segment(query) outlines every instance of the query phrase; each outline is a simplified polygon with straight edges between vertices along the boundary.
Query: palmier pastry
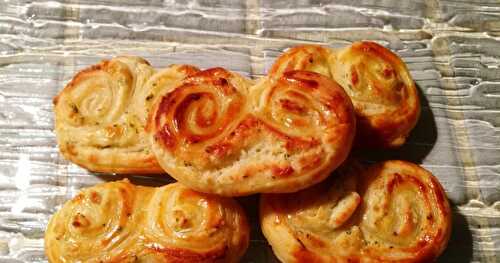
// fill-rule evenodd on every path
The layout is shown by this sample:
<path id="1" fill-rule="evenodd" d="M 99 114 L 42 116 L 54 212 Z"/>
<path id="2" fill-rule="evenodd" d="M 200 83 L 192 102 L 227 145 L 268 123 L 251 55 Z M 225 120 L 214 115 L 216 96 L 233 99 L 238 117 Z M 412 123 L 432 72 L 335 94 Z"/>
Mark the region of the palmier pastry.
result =
<path id="1" fill-rule="evenodd" d="M 58 144 L 62 154 L 67 159 L 92 171 L 101 172 L 126 173 L 164 173 L 150 149 L 145 133 L 146 117 L 153 101 L 156 97 L 156 89 L 152 86 L 155 82 L 147 82 L 155 71 L 144 59 L 136 57 L 118 57 L 113 59 L 104 61 L 80 72 L 73 79 L 60 93 L 54 100 L 56 117 L 55 124 Z M 191 71 L 189 66 L 178 66 L 174 65 L 156 74 L 154 80 L 167 80 L 173 83 L 187 76 Z"/>
<path id="2" fill-rule="evenodd" d="M 313 187 L 292 195 L 263 195 L 261 199 L 261 226 L 264 234 L 271 245 L 277 257 L 284 262 L 432 262 L 442 253 L 448 242 L 451 230 L 451 211 L 443 188 L 434 176 L 429 172 L 417 165 L 402 161 L 386 161 L 364 169 L 352 167 L 340 169 L 343 173 L 332 176 L 324 182 Z"/>
<path id="3" fill-rule="evenodd" d="M 176 183 L 157 188 L 136 186 L 124 180 L 116 182 L 104 183 L 82 190 L 76 197 L 69 201 L 51 218 L 45 234 L 45 247 L 49 262 L 217 262 L 237 262 L 245 252 L 249 241 L 249 227 L 243 209 L 232 199 L 199 193 Z"/>
<path id="4" fill-rule="evenodd" d="M 419 98 L 415 84 L 408 71 L 404 62 L 395 54 L 384 47 L 372 42 L 357 42 L 339 51 L 319 46 L 301 46 L 290 49 L 276 60 L 269 73 L 278 76 L 290 69 L 302 69 L 317 72 L 333 78 L 343 87 L 350 97 L 354 105 L 358 122 L 356 145 L 363 147 L 396 147 L 402 145 L 417 122 L 420 112 Z"/>
<path id="5" fill-rule="evenodd" d="M 355 120 L 352 104 L 342 88 L 328 78 L 316 73 L 303 71 L 291 71 L 278 78 L 263 78 L 256 85 L 236 74 L 220 68 L 212 68 L 198 73 L 187 78 L 180 85 L 160 99 L 148 122 L 148 130 L 151 134 L 152 148 L 161 166 L 173 177 L 188 186 L 199 191 L 229 196 L 246 195 L 259 192 L 292 192 L 309 186 L 322 180 L 345 159 L 350 150 L 355 130 Z"/>

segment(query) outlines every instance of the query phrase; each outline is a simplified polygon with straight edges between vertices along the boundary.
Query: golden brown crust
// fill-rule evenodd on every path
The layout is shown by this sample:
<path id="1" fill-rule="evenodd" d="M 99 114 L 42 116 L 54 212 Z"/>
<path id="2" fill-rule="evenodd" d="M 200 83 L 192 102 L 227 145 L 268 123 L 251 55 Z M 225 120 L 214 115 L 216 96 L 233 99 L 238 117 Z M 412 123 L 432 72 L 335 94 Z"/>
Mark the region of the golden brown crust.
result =
<path id="1" fill-rule="evenodd" d="M 279 57 L 277 59 L 269 71 L 269 75 L 279 77 L 283 75 L 283 73 L 294 70 L 302 70 L 315 72 L 331 78 L 330 68 L 334 58 L 332 50 L 318 45 L 299 45 L 290 49 Z"/>
<path id="2" fill-rule="evenodd" d="M 355 108 L 358 124 L 356 139 L 356 145 L 363 147 L 397 147 L 402 145 L 417 122 L 420 112 L 420 107 L 418 95 L 415 85 L 403 61 L 395 54 L 386 48 L 375 43 L 366 41 L 353 43 L 352 45 L 336 51 L 325 47 L 310 45 L 294 47 L 280 56 L 270 70 L 270 74 L 279 75 L 291 69 L 300 69 L 312 71 L 331 77 L 345 89 L 353 102 Z"/>
<path id="3" fill-rule="evenodd" d="M 325 182 L 295 194 L 277 195 L 262 195 L 260 216 L 262 230 L 278 258 L 284 262 L 432 262 L 442 253 L 446 246 L 451 232 L 451 211 L 443 188 L 432 174 L 417 165 L 402 161 L 387 161 L 363 169 L 358 166 L 344 166 L 340 169 L 341 173 L 331 177 Z"/>
<path id="4" fill-rule="evenodd" d="M 417 122 L 420 112 L 420 103 L 416 87 L 403 61 L 388 49 L 373 42 L 357 42 L 337 53 L 332 70 L 333 78 L 343 86 L 353 101 L 357 113 L 359 128 L 356 140 L 358 144 L 366 146 L 387 147 L 397 147 L 402 145 Z"/>
<path id="5" fill-rule="evenodd" d="M 50 220 L 45 236 L 45 247 L 49 262 L 210 262 L 237 262 L 245 252 L 249 241 L 249 227 L 243 210 L 234 200 L 195 192 L 177 183 L 156 188 L 136 186 L 125 180 L 117 182 L 104 183 L 83 190 L 72 200 L 67 202 Z"/>
<path id="6" fill-rule="evenodd" d="M 122 174 L 133 173 L 147 174 L 164 173 L 150 149 L 145 134 L 146 117 L 150 108 L 158 95 L 150 80 L 155 70 L 144 59 L 136 57 L 116 57 L 85 69 L 78 73 L 66 87 L 54 98 L 55 126 L 58 144 L 61 152 L 65 158 L 91 171 Z M 174 65 L 154 75 L 154 80 L 159 80 L 158 74 L 168 76 L 163 78 L 173 83 L 191 74 L 191 70 L 198 70 L 190 66 Z"/>
<path id="7" fill-rule="evenodd" d="M 293 192 L 304 188 L 322 180 L 346 158 L 350 150 L 355 130 L 355 119 L 351 102 L 343 90 L 334 81 L 315 73 L 303 71 L 289 71 L 280 78 L 263 78 L 256 85 L 236 74 L 220 68 L 213 68 L 198 73 L 186 79 L 177 87 L 163 96 L 158 102 L 148 123 L 152 147 L 161 166 L 173 177 L 188 186 L 199 191 L 231 196 L 246 195 L 259 192 Z"/>

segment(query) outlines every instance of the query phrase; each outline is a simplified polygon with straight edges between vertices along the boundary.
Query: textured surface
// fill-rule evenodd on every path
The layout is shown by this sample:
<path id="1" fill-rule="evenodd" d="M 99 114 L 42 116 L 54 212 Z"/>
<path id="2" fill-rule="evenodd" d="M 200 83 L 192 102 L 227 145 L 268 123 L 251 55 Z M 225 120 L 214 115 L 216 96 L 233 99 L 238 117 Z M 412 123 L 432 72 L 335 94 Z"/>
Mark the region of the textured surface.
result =
<path id="1" fill-rule="evenodd" d="M 43 251 L 43 234 L 50 215 L 81 188 L 105 180 L 113 180 L 118 177 L 93 175 L 62 159 L 57 150 L 53 130 L 52 98 L 80 68 L 119 54 L 144 55 L 156 68 L 175 63 L 192 63 L 202 68 L 221 66 L 254 78 L 264 74 L 277 56 L 286 48 L 299 43 L 314 42 L 336 47 L 361 39 L 374 40 L 396 51 L 407 64 L 423 95 L 423 114 L 408 143 L 399 150 L 384 153 L 374 152 L 366 154 L 367 160 L 397 158 L 420 162 L 439 178 L 453 203 L 454 227 L 449 247 L 441 258 L 440 262 L 497 262 L 500 255 L 500 69 L 500 4 L 494 0 L 453 1 L 433 0 L 421 1 L 399 0 L 338 0 L 333 4 L 326 0 L 280 1 L 246 0 L 241 1 L 219 0 L 112 1 L 108 0 L 75 1 L 4 1 L 0 2 L 0 262 L 42 262 L 46 260 Z M 244 262 L 271 262 L 275 261 L 257 226 L 256 197 L 240 198 L 251 217 L 253 241 Z M 134 182 L 159 185 L 170 179 L 145 180 L 138 177 Z"/>

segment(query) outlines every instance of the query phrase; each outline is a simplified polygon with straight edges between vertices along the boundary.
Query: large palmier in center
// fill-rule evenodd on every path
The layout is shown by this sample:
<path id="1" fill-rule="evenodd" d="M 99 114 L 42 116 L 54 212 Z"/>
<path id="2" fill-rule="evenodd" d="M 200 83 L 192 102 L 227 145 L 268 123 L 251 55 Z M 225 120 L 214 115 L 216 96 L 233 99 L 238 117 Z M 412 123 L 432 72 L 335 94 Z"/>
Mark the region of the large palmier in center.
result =
<path id="1" fill-rule="evenodd" d="M 350 150 L 355 130 L 355 121 L 352 104 L 344 91 L 332 80 L 316 73 L 303 71 L 291 71 L 278 78 L 263 78 L 255 84 L 239 75 L 220 68 L 214 68 L 199 72 L 187 78 L 177 87 L 160 98 L 157 105 L 149 119 L 148 130 L 152 143 L 152 148 L 161 166 L 172 176 L 184 184 L 199 191 L 233 196 L 250 194 L 260 192 L 292 192 L 309 186 L 322 180 L 345 159 Z"/>

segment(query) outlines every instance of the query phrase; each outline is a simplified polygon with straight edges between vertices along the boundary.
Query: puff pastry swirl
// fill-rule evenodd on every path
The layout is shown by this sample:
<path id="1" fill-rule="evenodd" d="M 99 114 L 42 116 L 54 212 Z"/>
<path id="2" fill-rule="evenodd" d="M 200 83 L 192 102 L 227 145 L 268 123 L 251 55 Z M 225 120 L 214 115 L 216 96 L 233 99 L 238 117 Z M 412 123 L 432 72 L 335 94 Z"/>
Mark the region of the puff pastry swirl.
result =
<path id="1" fill-rule="evenodd" d="M 197 73 L 183 80 L 179 86 L 167 93 L 160 99 L 149 120 L 148 127 L 151 137 L 152 148 L 159 162 L 166 172 L 184 184 L 199 191 L 229 196 L 246 195 L 259 192 L 290 192 L 305 188 L 322 180 L 345 159 L 350 150 L 355 129 L 355 119 L 351 102 L 341 87 L 331 80 L 317 73 L 302 71 L 291 71 L 278 78 L 263 78 L 256 84 L 236 74 L 221 68 L 212 68 Z"/>
<path id="2" fill-rule="evenodd" d="M 249 229 L 244 212 L 235 200 L 196 192 L 176 183 L 157 188 L 136 186 L 124 179 L 123 181 L 104 183 L 82 190 L 76 197 L 69 201 L 51 218 L 45 234 L 45 248 L 49 261 L 54 263 L 59 262 L 237 262 L 247 248 L 249 240 Z"/>
<path id="3" fill-rule="evenodd" d="M 417 165 L 402 161 L 386 161 L 364 169 L 352 167 L 340 169 L 343 173 L 331 177 L 325 182 L 293 195 L 263 195 L 261 199 L 261 224 L 263 232 L 278 258 L 283 262 L 432 262 L 442 253 L 448 241 L 451 230 L 451 211 L 444 190 L 435 177 L 430 173 Z"/>
<path id="4" fill-rule="evenodd" d="M 55 126 L 59 148 L 65 158 L 91 171 L 117 173 L 164 173 L 150 149 L 144 130 L 148 113 L 157 96 L 154 81 L 164 80 L 169 81 L 173 84 L 198 69 L 188 66 L 174 65 L 156 74 L 152 81 L 148 82 L 154 71 L 147 61 L 138 57 L 117 57 L 105 61 L 79 72 L 65 88 L 54 98 Z"/>
<path id="5" fill-rule="evenodd" d="M 269 73 L 278 77 L 288 70 L 310 70 L 331 77 L 343 87 L 350 97 L 354 105 L 358 122 L 356 145 L 364 147 L 396 147 L 402 145 L 417 122 L 420 112 L 420 106 L 417 90 L 404 62 L 395 54 L 377 43 L 365 41 L 366 42 L 356 42 L 349 46 L 338 50 L 330 49 L 325 47 L 310 45 L 294 47 L 278 58 Z"/>

